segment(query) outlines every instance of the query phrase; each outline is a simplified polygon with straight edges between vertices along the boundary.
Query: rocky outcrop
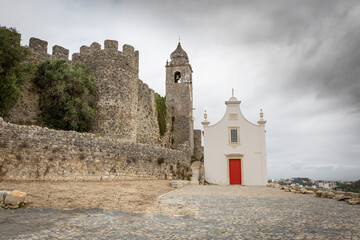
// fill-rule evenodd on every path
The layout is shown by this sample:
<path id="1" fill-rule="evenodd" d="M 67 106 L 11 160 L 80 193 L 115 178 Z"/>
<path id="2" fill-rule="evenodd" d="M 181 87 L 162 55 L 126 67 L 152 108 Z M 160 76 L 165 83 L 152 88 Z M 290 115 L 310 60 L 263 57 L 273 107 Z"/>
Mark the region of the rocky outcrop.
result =
<path id="1" fill-rule="evenodd" d="M 274 188 L 278 188 L 285 191 L 286 192 L 290 192 L 298 194 L 309 194 L 314 195 L 317 197 L 333 199 L 335 199 L 339 201 L 345 201 L 351 205 L 353 205 L 360 204 L 360 193 L 345 192 L 341 191 L 328 190 L 313 188 L 294 186 L 281 185 L 277 185 L 272 183 L 270 183 L 266 185 L 269 187 Z"/>

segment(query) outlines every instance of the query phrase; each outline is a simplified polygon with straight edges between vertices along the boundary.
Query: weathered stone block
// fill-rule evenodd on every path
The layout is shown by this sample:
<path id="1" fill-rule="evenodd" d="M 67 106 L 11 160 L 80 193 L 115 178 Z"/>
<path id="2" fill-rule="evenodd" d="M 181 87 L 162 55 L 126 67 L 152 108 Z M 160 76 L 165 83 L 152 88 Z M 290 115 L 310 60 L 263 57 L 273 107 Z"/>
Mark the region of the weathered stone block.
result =
<path id="1" fill-rule="evenodd" d="M 327 198 L 331 198 L 331 199 L 335 197 L 335 193 L 333 192 L 328 192 L 327 194 Z"/>
<path id="2" fill-rule="evenodd" d="M 91 49 L 96 50 L 101 50 L 101 45 L 99 43 L 95 42 L 93 42 L 90 46 Z"/>
<path id="3" fill-rule="evenodd" d="M 127 54 L 131 54 L 134 53 L 134 47 L 130 45 L 126 44 L 124 45 L 123 46 L 123 52 Z"/>
<path id="4" fill-rule="evenodd" d="M 118 41 L 114 40 L 105 40 L 104 43 L 104 49 L 107 50 L 116 50 L 117 52 L 118 48 Z"/>
<path id="5" fill-rule="evenodd" d="M 348 204 L 353 205 L 359 204 L 360 202 L 360 200 L 355 198 L 351 198 L 353 199 L 349 199 Z"/>
<path id="6" fill-rule="evenodd" d="M 360 195 L 357 193 L 356 193 L 351 192 L 350 195 L 351 198 L 356 198 Z"/>
<path id="7" fill-rule="evenodd" d="M 44 41 L 40 39 L 32 37 L 29 41 L 29 48 L 35 52 L 41 53 L 42 54 L 46 54 L 47 52 L 48 41 Z"/>
<path id="8" fill-rule="evenodd" d="M 329 192 L 327 191 L 323 191 L 321 194 L 322 199 L 323 198 L 327 198 Z"/>
<path id="9" fill-rule="evenodd" d="M 69 50 L 57 45 L 55 45 L 54 47 L 53 45 L 52 52 L 53 58 L 59 58 L 68 60 L 69 56 Z"/>
<path id="10" fill-rule="evenodd" d="M 189 182 L 191 181 L 183 180 L 172 180 L 170 184 L 171 184 L 172 187 L 178 188 L 183 187 L 191 183 Z"/>
<path id="11" fill-rule="evenodd" d="M 5 200 L 6 195 L 10 193 L 10 191 L 5 191 L 1 190 L 0 193 L 0 202 L 2 201 L 6 201 Z"/>
<path id="12" fill-rule="evenodd" d="M 17 207 L 20 203 L 24 203 L 26 200 L 26 194 L 27 193 L 23 192 L 17 190 L 15 190 L 6 195 L 5 200 L 5 204 L 13 207 Z"/>
<path id="13" fill-rule="evenodd" d="M 323 192 L 324 191 L 319 191 L 321 190 L 317 191 L 316 192 L 316 197 L 321 197 Z"/>
<path id="14" fill-rule="evenodd" d="M 89 54 L 91 52 L 91 48 L 87 46 L 84 45 L 80 47 L 80 55 L 87 54 Z"/>

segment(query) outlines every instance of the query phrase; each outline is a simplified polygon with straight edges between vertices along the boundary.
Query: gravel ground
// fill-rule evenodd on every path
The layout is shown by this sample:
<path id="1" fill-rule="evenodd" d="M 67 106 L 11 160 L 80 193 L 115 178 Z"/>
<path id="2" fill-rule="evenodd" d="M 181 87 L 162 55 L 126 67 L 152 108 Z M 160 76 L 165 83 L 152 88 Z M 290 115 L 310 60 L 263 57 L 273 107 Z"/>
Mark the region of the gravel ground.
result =
<path id="1" fill-rule="evenodd" d="M 8 210 L 0 211 L 0 239 L 327 239 L 360 239 L 360 205 L 351 205 L 331 199 L 318 198 L 314 196 L 289 193 L 277 189 L 261 187 L 227 186 L 186 186 L 186 187 L 170 192 L 158 198 L 158 213 L 132 213 L 119 210 L 106 210 L 97 208 L 89 209 L 59 210 L 60 209 L 43 208 Z"/>
<path id="2" fill-rule="evenodd" d="M 27 201 L 26 208 L 35 208 L 46 207 L 62 209 L 91 208 L 114 209 L 132 212 L 153 212 L 156 202 L 157 197 L 175 189 L 170 186 L 170 180 L 123 180 L 125 181 L 97 182 L 93 182 L 89 181 L 85 182 L 57 181 L 0 181 L 0 190 L 19 190 L 27 193 Z"/>

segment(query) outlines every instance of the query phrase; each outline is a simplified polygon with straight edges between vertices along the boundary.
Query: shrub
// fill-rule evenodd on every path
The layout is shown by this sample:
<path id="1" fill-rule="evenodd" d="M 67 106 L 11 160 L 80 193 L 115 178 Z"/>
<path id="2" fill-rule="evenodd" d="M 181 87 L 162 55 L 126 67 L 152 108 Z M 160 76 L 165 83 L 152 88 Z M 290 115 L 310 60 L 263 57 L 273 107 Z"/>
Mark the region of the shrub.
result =
<path id="1" fill-rule="evenodd" d="M 155 106 L 157 112 L 157 116 L 160 134 L 162 136 L 164 135 L 167 129 L 167 116 L 168 118 L 167 111 L 166 101 L 165 97 L 161 97 L 160 95 L 156 93 Z"/>
<path id="2" fill-rule="evenodd" d="M 196 161 L 200 161 L 193 155 L 192 154 L 190 163 L 192 163 Z"/>
<path id="3" fill-rule="evenodd" d="M 90 131 L 94 120 L 97 99 L 95 81 L 95 77 L 91 75 L 88 68 L 82 63 L 78 62 L 73 65 L 68 64 L 65 60 L 58 60 L 47 60 L 39 65 L 35 75 L 34 82 L 40 94 L 39 102 L 39 106 L 43 123 L 50 128 L 65 130 L 72 130 L 80 132 L 85 132 Z"/>
<path id="4" fill-rule="evenodd" d="M 20 95 L 21 91 L 21 87 L 30 73 L 33 69 L 33 65 L 25 63 L 26 58 L 30 54 L 27 48 L 20 45 L 21 35 L 13 28 L 7 28 L 3 26 L 0 26 L 0 116 L 6 115 L 10 109 L 14 107 Z"/>

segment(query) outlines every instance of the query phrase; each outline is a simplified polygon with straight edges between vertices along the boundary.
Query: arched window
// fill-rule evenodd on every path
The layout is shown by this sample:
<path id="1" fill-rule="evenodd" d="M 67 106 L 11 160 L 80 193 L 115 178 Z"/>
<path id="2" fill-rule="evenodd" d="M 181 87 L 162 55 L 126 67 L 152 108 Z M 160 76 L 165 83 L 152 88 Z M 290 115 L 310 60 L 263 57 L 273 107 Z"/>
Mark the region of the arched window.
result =
<path id="1" fill-rule="evenodd" d="M 174 82 L 176 83 L 181 82 L 181 73 L 179 72 L 175 72 L 174 77 Z"/>

